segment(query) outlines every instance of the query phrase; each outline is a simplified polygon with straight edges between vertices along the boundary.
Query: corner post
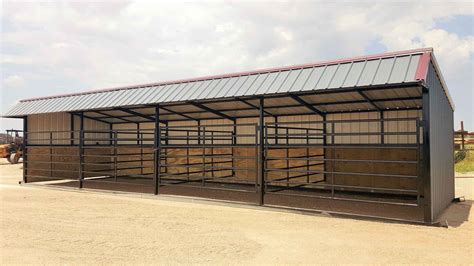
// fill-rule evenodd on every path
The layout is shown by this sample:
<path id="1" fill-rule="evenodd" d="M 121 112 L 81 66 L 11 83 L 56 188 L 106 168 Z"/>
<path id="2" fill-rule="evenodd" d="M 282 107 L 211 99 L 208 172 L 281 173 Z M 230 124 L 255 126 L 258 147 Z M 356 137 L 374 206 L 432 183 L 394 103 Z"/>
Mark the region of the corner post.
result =
<path id="1" fill-rule="evenodd" d="M 159 120 L 160 112 L 159 106 L 155 106 L 155 116 L 154 145 L 154 194 L 157 195 L 159 194 L 160 177 L 161 165 L 160 159 L 161 145 L 161 135 L 160 124 Z"/>
<path id="2" fill-rule="evenodd" d="M 84 136 L 85 138 L 84 129 L 84 115 L 82 111 L 80 114 L 80 123 L 79 142 L 79 188 L 83 188 L 84 176 L 84 147 Z"/>
<path id="3" fill-rule="evenodd" d="M 259 186 L 258 195 L 259 201 L 259 205 L 264 205 L 265 180 L 265 160 L 264 156 L 265 142 L 264 144 L 265 133 L 264 128 L 265 130 L 264 121 L 264 97 L 260 98 L 259 111 L 259 154 L 258 158 L 259 166 L 258 172 Z"/>
<path id="4" fill-rule="evenodd" d="M 426 87 L 422 87 L 422 118 L 423 134 L 422 157 L 422 171 L 423 173 L 422 177 L 423 187 L 423 201 L 424 223 L 432 223 L 433 219 L 431 197 L 431 184 L 430 161 L 430 113 L 429 96 L 429 92 Z"/>
<path id="5" fill-rule="evenodd" d="M 26 115 L 23 119 L 23 147 L 22 151 L 23 155 L 23 182 L 26 183 L 28 182 L 27 178 L 28 172 L 27 173 L 28 163 L 27 158 L 28 134 L 28 118 Z"/>

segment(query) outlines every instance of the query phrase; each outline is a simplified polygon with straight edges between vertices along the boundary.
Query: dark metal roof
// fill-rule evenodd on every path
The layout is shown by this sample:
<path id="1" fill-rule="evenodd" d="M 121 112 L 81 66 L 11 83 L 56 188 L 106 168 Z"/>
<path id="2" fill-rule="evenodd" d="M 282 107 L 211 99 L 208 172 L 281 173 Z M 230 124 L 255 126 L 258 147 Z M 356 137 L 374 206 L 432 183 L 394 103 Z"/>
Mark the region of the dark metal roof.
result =
<path id="1" fill-rule="evenodd" d="M 374 86 L 405 83 L 425 80 L 428 63 L 431 57 L 432 48 L 421 49 L 388 53 L 309 64 L 222 75 L 133 86 L 83 92 L 79 93 L 37 98 L 22 100 L 6 112 L 5 117 L 18 117 L 32 114 L 96 110 L 119 107 L 128 107 L 167 103 L 171 103 L 217 99 L 314 91 L 330 89 Z"/>

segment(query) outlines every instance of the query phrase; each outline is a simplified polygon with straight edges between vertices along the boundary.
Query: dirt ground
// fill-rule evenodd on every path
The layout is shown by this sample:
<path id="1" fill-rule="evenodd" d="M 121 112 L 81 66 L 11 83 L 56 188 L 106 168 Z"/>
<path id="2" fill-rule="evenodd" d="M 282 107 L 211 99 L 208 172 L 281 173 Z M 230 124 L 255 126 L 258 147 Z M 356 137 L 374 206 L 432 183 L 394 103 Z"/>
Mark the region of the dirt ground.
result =
<path id="1" fill-rule="evenodd" d="M 158 264 L 268 264 L 377 263 L 474 264 L 474 216 L 471 208 L 474 197 L 474 177 L 463 177 L 456 180 L 457 196 L 466 196 L 466 201 L 451 206 L 442 217 L 449 222 L 450 228 L 444 228 L 299 214 L 263 208 L 211 202 L 178 197 L 162 196 L 158 197 L 56 189 L 17 185 L 21 175 L 21 165 L 9 165 L 2 161 L 0 165 L 0 264 L 7 264 Z"/>

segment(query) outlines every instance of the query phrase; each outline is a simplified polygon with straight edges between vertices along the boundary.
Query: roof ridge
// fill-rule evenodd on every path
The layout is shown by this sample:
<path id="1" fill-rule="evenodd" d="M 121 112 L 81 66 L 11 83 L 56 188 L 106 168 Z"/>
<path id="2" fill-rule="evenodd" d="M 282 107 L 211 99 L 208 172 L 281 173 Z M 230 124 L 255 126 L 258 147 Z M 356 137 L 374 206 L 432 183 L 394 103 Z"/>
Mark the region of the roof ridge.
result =
<path id="1" fill-rule="evenodd" d="M 377 59 L 387 57 L 398 56 L 429 52 L 433 52 L 433 48 L 429 47 L 427 48 L 422 48 L 407 50 L 388 52 L 368 55 L 362 56 L 345 58 L 333 60 L 329 60 L 311 63 L 287 66 L 283 67 L 267 68 L 250 71 L 240 72 L 236 72 L 224 74 L 198 77 L 194 78 L 182 79 L 161 82 L 140 84 L 120 87 L 115 87 L 102 89 L 98 89 L 74 93 L 53 95 L 51 96 L 37 97 L 20 100 L 20 102 L 25 102 L 49 99 L 75 96 L 92 94 L 131 89 L 136 89 L 148 87 L 182 83 L 224 78 L 229 78 L 233 77 L 250 75 L 264 73 L 283 71 L 301 68 L 318 67 L 316 66 L 331 65 L 353 62 Z"/>

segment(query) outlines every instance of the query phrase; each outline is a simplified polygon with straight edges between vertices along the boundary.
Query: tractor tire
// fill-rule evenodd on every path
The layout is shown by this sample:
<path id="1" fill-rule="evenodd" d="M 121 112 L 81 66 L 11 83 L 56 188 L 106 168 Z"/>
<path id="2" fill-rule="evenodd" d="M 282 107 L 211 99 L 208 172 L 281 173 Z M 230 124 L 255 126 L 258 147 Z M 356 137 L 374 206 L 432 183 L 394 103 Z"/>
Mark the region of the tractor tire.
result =
<path id="1" fill-rule="evenodd" d="M 19 160 L 19 155 L 16 153 L 11 153 L 10 158 L 10 163 L 13 164 L 17 164 Z"/>

